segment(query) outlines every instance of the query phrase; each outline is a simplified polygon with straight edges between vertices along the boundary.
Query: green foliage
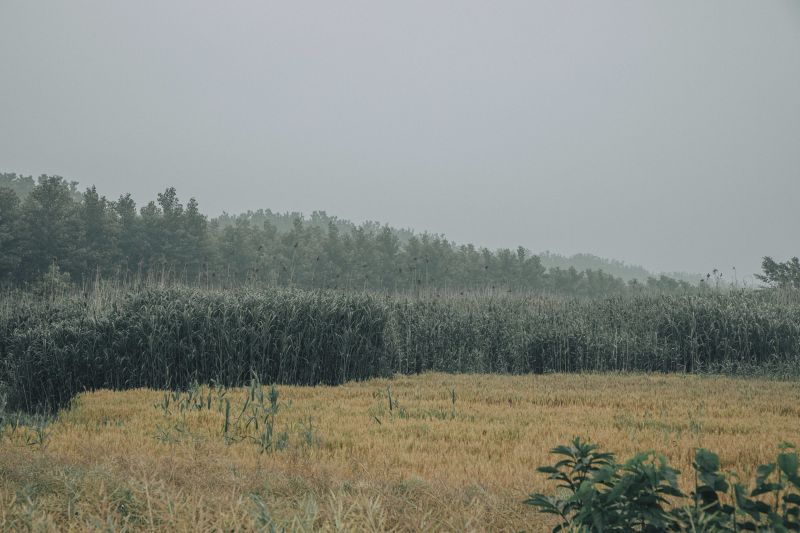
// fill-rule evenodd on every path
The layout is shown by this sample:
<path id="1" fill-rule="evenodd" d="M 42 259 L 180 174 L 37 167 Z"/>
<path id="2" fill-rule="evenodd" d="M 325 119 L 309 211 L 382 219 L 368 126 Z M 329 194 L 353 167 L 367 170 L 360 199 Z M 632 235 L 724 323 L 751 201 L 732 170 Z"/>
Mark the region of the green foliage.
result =
<path id="1" fill-rule="evenodd" d="M 13 189 L 0 186 L 0 251 L 0 284 L 9 281 L 19 268 L 21 250 L 19 220 L 19 208 L 20 202 L 19 198 Z"/>
<path id="2" fill-rule="evenodd" d="M 35 187 L 36 183 L 32 176 L 24 176 L 13 173 L 0 173 L 0 188 L 4 188 L 12 191 L 17 198 L 21 200 L 25 199 Z"/>
<path id="3" fill-rule="evenodd" d="M 194 382 L 242 385 L 255 373 L 267 382 L 301 384 L 335 383 L 381 375 L 387 370 L 384 335 L 387 315 L 378 300 L 367 296 L 281 290 L 226 292 L 183 289 L 160 290 L 150 289 L 127 294 L 99 312 L 84 296 L 54 300 L 36 298 L 8 309 L 0 321 L 0 382 L 9 384 L 9 403 L 30 410 L 63 406 L 77 392 L 99 388 L 121 389 L 145 386 L 184 390 Z"/>
<path id="4" fill-rule="evenodd" d="M 236 215 L 224 215 L 209 221 L 193 198 L 184 205 L 172 186 L 139 209 L 129 194 L 110 202 L 92 186 L 80 195 L 76 184 L 57 176 L 23 177 L 4 173 L 0 177 L 0 282 L 26 283 L 41 275 L 54 261 L 77 282 L 113 276 L 126 282 L 156 281 L 190 283 L 205 287 L 256 286 L 279 286 L 407 292 L 485 290 L 496 292 L 551 291 L 570 296 L 591 297 L 647 290 L 676 293 L 697 291 L 691 284 L 664 276 L 628 285 L 619 275 L 629 279 L 633 271 L 643 281 L 647 272 L 587 255 L 556 261 L 556 256 L 545 255 L 549 267 L 523 247 L 492 251 L 470 245 L 456 245 L 440 235 L 399 230 L 373 222 L 356 225 L 316 211 L 307 219 L 298 213 L 279 214 L 264 210 Z"/>
<path id="5" fill-rule="evenodd" d="M 69 274 L 61 271 L 57 264 L 53 263 L 39 278 L 35 280 L 31 287 L 33 293 L 41 297 L 51 299 L 62 298 L 71 292 L 74 287 Z"/>
<path id="6" fill-rule="evenodd" d="M 707 450 L 697 449 L 693 466 L 695 477 L 695 490 L 688 496 L 678 489 L 677 477 L 681 473 L 670 467 L 664 457 L 649 453 L 639 454 L 622 464 L 615 463 L 613 454 L 599 452 L 599 447 L 575 438 L 571 444 L 554 448 L 551 452 L 561 458 L 553 465 L 536 469 L 557 483 L 558 495 L 531 494 L 524 502 L 542 513 L 556 515 L 560 521 L 553 531 L 609 532 L 720 531 L 795 531 L 800 529 L 800 478 L 798 474 L 798 455 L 792 446 L 783 446 L 775 463 L 760 466 L 752 488 L 731 480 L 734 476 L 720 471 L 720 463 L 717 455 Z"/>
<path id="7" fill-rule="evenodd" d="M 42 176 L 34 188 L 23 202 L 20 213 L 20 236 L 22 244 L 21 265 L 28 278 L 44 273 L 55 261 L 67 271 L 78 272 L 80 268 L 80 248 L 75 245 L 81 241 L 80 221 L 78 215 L 78 205 L 74 202 L 69 185 L 62 178 Z"/>
<path id="8" fill-rule="evenodd" d="M 0 294 L 0 382 L 15 410 L 63 407 L 75 393 L 90 389 L 148 387 L 184 390 L 195 382 L 229 386 L 246 384 L 255 372 L 264 382 L 295 384 L 337 384 L 345 381 L 401 373 L 413 374 L 430 371 L 523 373 L 616 371 L 755 373 L 797 375 L 800 350 L 800 303 L 773 292 L 738 292 L 677 296 L 637 295 L 591 300 L 538 295 L 477 295 L 407 298 L 368 293 L 254 288 L 222 291 L 213 289 L 144 287 L 140 289 L 119 288 L 107 295 L 102 284 L 84 293 L 58 285 L 63 274 L 55 268 L 46 289 L 38 293 L 15 291 Z"/>
<path id="9" fill-rule="evenodd" d="M 770 257 L 764 257 L 762 263 L 763 275 L 757 275 L 758 279 L 770 285 L 782 288 L 800 289 L 800 258 L 794 257 L 785 262 L 776 262 Z"/>

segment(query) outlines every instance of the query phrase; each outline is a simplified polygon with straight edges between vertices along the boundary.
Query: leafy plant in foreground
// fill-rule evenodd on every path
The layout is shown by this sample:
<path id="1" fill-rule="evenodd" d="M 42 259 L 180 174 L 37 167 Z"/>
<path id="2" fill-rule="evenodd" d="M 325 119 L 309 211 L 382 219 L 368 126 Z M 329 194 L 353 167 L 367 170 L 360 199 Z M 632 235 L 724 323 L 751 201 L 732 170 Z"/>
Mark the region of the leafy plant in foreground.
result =
<path id="1" fill-rule="evenodd" d="M 561 458 L 554 464 L 536 469 L 558 483 L 557 495 L 532 494 L 523 502 L 537 508 L 539 512 L 559 516 L 560 522 L 552 531 L 594 531 L 601 532 L 634 531 L 650 532 L 675 531 L 800 531 L 800 477 L 798 473 L 798 454 L 791 445 L 783 445 L 776 462 L 760 466 L 752 489 L 738 482 L 731 482 L 732 474 L 721 472 L 718 456 L 708 450 L 698 449 L 693 464 L 695 475 L 694 491 L 688 496 L 678 489 L 678 471 L 670 467 L 664 457 L 651 452 L 638 454 L 621 465 L 614 461 L 614 454 L 601 452 L 598 446 L 575 438 L 570 444 L 557 447 L 550 451 Z"/>

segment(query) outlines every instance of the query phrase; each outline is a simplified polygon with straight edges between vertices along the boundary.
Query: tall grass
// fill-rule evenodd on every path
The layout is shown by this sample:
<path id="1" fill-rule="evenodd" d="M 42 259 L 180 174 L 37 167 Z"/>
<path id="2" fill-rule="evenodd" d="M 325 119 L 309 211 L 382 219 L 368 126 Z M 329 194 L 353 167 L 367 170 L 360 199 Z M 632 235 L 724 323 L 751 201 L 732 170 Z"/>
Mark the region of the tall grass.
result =
<path id="1" fill-rule="evenodd" d="M 796 373 L 800 359 L 800 301 L 791 295 L 768 292 L 743 291 L 680 295 L 643 294 L 592 300 L 569 299 L 550 295 L 434 295 L 418 298 L 365 293 L 250 288 L 225 291 L 182 287 L 146 287 L 141 289 L 97 290 L 49 295 L 14 292 L 0 298 L 0 394 L 6 395 L 10 406 L 26 410 L 49 409 L 65 405 L 75 393 L 98 388 L 166 387 L 183 389 L 195 381 L 241 386 L 255 373 L 263 383 L 332 384 L 395 373 L 418 373 L 428 371 L 522 373 L 624 371 L 765 373 Z"/>
<path id="2" fill-rule="evenodd" d="M 700 295 L 658 295 L 622 296 L 596 300 L 574 299 L 542 295 L 519 298 L 404 301 L 393 308 L 393 352 L 399 357 L 393 369 L 405 372 L 418 372 L 426 370 L 504 372 L 662 371 L 669 372 L 726 371 L 749 372 L 756 369 L 788 367 L 800 357 L 800 304 L 776 293 L 738 292 L 710 292 Z"/>

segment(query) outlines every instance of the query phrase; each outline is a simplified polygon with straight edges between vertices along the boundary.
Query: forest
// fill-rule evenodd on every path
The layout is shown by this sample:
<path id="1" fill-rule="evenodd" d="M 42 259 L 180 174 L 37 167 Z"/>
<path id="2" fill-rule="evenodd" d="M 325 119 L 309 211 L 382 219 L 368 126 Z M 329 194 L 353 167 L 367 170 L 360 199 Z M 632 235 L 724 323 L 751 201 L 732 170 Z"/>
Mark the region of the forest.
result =
<path id="1" fill-rule="evenodd" d="M 651 289 L 670 292 L 687 292 L 713 281 L 710 276 L 693 283 L 663 275 L 650 275 L 643 269 L 583 254 L 568 258 L 554 254 L 535 255 L 525 248 L 491 250 L 469 244 L 457 244 L 438 234 L 420 233 L 370 222 L 358 225 L 317 210 L 307 218 L 299 213 L 275 213 L 265 210 L 208 218 L 193 197 L 183 205 L 176 190 L 170 187 L 140 208 L 128 193 L 110 201 L 93 186 L 81 192 L 77 183 L 58 176 L 30 177 L 7 173 L 0 175 L 0 284 L 34 283 L 51 270 L 79 285 L 100 277 L 122 280 L 162 279 L 218 287 L 255 283 L 261 285 L 317 288 L 401 291 L 425 289 L 458 291 L 491 289 L 508 291 L 539 290 L 574 296 L 595 296 Z"/>

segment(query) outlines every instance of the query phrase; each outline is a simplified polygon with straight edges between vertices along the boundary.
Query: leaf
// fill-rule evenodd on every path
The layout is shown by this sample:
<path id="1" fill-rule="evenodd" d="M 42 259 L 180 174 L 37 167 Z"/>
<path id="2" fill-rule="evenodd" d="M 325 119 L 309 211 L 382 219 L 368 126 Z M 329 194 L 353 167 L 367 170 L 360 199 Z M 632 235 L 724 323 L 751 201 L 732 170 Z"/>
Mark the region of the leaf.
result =
<path id="1" fill-rule="evenodd" d="M 780 490 L 784 488 L 783 484 L 779 483 L 764 483 L 754 488 L 750 495 L 753 497 L 772 492 Z"/>
<path id="2" fill-rule="evenodd" d="M 685 495 L 677 488 L 667 485 L 659 489 L 661 493 L 671 496 L 680 497 L 685 497 Z"/>
<path id="3" fill-rule="evenodd" d="M 596 491 L 591 481 L 584 481 L 580 486 L 575 494 L 576 498 L 580 500 L 586 504 L 590 504 L 594 498 Z"/>
<path id="4" fill-rule="evenodd" d="M 622 494 L 626 493 L 631 484 L 632 480 L 626 477 L 627 478 L 620 479 L 607 494 L 607 501 L 610 505 L 614 503 L 619 499 Z"/>
<path id="5" fill-rule="evenodd" d="M 592 524 L 595 530 L 601 532 L 605 529 L 605 518 L 603 514 L 598 509 L 594 509 L 592 513 Z"/>
<path id="6" fill-rule="evenodd" d="M 800 505 L 800 495 L 793 493 L 789 493 L 791 494 L 786 494 L 784 497 L 784 501 L 791 504 Z"/>
<path id="7" fill-rule="evenodd" d="M 771 463 L 766 465 L 760 465 L 757 469 L 756 485 L 762 485 L 767 478 L 774 472 L 776 464 Z"/>
<path id="8" fill-rule="evenodd" d="M 614 478 L 615 472 L 614 468 L 608 466 L 604 466 L 593 473 L 592 479 L 594 483 L 607 484 L 611 482 Z"/>
<path id="9" fill-rule="evenodd" d="M 696 451 L 694 465 L 697 470 L 701 472 L 718 472 L 720 464 L 718 455 L 705 449 L 701 448 Z"/>
<path id="10" fill-rule="evenodd" d="M 798 457 L 796 451 L 791 453 L 782 453 L 778 455 L 777 463 L 780 468 L 789 478 L 793 478 L 797 476 L 798 468 Z"/>
<path id="11" fill-rule="evenodd" d="M 536 470 L 537 472 L 549 474 L 557 474 L 560 472 L 557 468 L 550 466 L 544 466 L 542 467 L 538 467 Z"/>
<path id="12" fill-rule="evenodd" d="M 576 457 L 576 451 L 577 451 L 574 447 L 570 447 L 562 445 L 560 445 L 550 450 L 551 454 L 568 456 L 572 458 Z"/>
<path id="13" fill-rule="evenodd" d="M 728 483 L 725 478 L 721 475 L 712 473 L 704 473 L 699 476 L 702 481 L 704 482 L 707 487 L 716 492 L 727 492 L 729 487 Z"/>
<path id="14" fill-rule="evenodd" d="M 537 507 L 539 512 L 543 513 L 560 515 L 561 514 L 559 506 L 560 501 L 556 499 L 537 493 L 536 494 L 532 494 L 522 503 L 536 507 Z"/>

